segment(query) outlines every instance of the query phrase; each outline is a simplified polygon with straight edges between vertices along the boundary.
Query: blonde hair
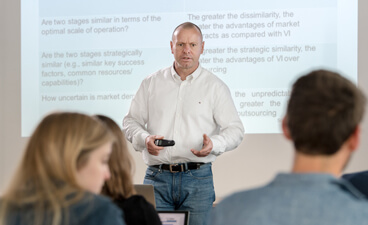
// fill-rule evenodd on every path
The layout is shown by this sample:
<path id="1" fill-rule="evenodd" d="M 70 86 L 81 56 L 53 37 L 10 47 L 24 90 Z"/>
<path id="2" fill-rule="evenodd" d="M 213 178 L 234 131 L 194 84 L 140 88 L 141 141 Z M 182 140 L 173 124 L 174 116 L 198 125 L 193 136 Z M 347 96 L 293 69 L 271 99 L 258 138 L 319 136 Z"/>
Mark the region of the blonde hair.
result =
<path id="1" fill-rule="evenodd" d="M 106 143 L 114 141 L 114 137 L 109 130 L 104 124 L 92 117 L 78 113 L 54 113 L 47 116 L 41 121 L 30 138 L 22 159 L 17 171 L 8 189 L 4 194 L 1 201 L 0 218 L 0 225 L 8 223 L 6 217 L 14 211 L 32 206 L 34 210 L 34 224 L 44 224 L 46 216 L 48 218 L 47 223 L 54 225 L 60 224 L 62 220 L 62 216 L 67 216 L 67 210 L 69 206 L 82 198 L 85 192 L 78 184 L 76 176 L 77 170 L 83 167 L 92 151 Z"/>
<path id="2" fill-rule="evenodd" d="M 136 193 L 133 185 L 132 176 L 134 172 L 134 166 L 131 155 L 129 153 L 125 137 L 119 126 L 111 119 L 105 116 L 101 115 L 96 116 L 107 125 L 114 135 L 116 139 L 115 143 L 113 144 L 111 156 L 109 160 L 109 166 L 111 175 L 110 179 L 106 181 L 104 186 L 101 193 L 113 199 L 118 199 L 122 197 L 127 198 Z"/>

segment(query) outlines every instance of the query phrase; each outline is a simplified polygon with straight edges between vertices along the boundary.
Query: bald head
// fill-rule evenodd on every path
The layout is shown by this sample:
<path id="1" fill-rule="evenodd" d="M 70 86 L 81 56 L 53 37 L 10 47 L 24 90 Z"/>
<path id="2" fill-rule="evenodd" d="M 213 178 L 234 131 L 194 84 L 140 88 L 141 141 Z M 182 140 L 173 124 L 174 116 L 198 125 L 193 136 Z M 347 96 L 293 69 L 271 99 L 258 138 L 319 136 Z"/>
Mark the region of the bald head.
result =
<path id="1" fill-rule="evenodd" d="M 172 41 L 173 39 L 175 34 L 178 29 L 195 29 L 199 32 L 201 39 L 202 42 L 203 40 L 203 36 L 201 30 L 196 24 L 190 22 L 187 22 L 183 23 L 177 26 L 174 30 L 172 36 Z"/>

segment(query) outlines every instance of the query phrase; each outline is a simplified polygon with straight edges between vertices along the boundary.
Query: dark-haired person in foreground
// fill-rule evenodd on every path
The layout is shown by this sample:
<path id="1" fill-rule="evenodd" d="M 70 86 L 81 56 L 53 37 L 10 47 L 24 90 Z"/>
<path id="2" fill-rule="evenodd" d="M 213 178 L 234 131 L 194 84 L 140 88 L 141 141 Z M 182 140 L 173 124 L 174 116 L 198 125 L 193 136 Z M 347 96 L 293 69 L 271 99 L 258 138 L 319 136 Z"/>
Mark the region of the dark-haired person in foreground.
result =
<path id="1" fill-rule="evenodd" d="M 123 129 L 127 138 L 133 145 L 136 151 L 142 152 L 144 161 L 148 166 L 145 177 L 144 183 L 154 185 L 155 190 L 156 210 L 190 210 L 190 225 L 203 225 L 207 223 L 215 196 L 212 171 L 212 164 L 218 156 L 227 151 L 235 149 L 241 142 L 244 136 L 244 129 L 233 101 L 229 89 L 223 81 L 209 71 L 201 67 L 199 59 L 204 49 L 204 43 L 201 31 L 194 23 L 186 22 L 178 26 L 172 34 L 171 51 L 174 56 L 174 63 L 170 67 L 160 70 L 144 79 L 131 104 L 129 112 L 123 120 Z M 155 145 L 154 140 L 163 138 L 175 140 L 175 146 L 165 148 Z"/>
<path id="2" fill-rule="evenodd" d="M 352 83 L 338 74 L 323 70 L 318 70 L 301 77 L 294 83 L 288 105 L 286 115 L 282 123 L 283 132 L 285 137 L 293 142 L 295 151 L 292 173 L 279 173 L 274 180 L 266 186 L 236 193 L 226 198 L 215 207 L 211 217 L 210 225 L 222 225 L 226 224 L 237 225 L 268 225 L 272 224 L 293 225 L 313 225 L 317 224 L 330 225 L 359 225 L 368 223 L 368 203 L 361 193 L 348 182 L 339 178 L 351 155 L 358 146 L 360 133 L 360 123 L 364 114 L 365 98 L 360 90 Z"/>
<path id="3" fill-rule="evenodd" d="M 102 115 L 95 116 L 100 120 L 105 123 L 115 137 L 115 142 L 112 146 L 111 156 L 108 162 L 108 165 L 110 169 L 111 175 L 110 179 L 106 181 L 102 189 L 102 194 L 111 198 L 119 207 L 124 213 L 124 218 L 127 225 L 160 225 L 162 224 L 157 212 L 152 204 L 146 201 L 144 197 L 136 194 L 133 183 L 132 175 L 133 171 L 133 161 L 128 149 L 125 137 L 119 126 L 110 118 Z"/>

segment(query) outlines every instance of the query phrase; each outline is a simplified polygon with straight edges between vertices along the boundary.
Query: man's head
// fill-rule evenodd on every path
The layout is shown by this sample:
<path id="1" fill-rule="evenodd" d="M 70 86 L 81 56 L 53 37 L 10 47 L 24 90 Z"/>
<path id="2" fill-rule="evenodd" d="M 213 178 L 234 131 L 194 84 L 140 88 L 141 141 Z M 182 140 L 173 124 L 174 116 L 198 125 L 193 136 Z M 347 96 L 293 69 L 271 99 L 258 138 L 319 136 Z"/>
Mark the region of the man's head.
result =
<path id="1" fill-rule="evenodd" d="M 190 22 L 186 22 L 176 27 L 172 35 L 172 41 L 170 42 L 172 54 L 174 54 L 175 62 L 175 68 L 177 72 L 181 75 L 180 73 L 185 71 L 186 74 L 190 74 L 196 70 L 199 64 L 199 56 L 203 53 L 204 45 L 202 34 L 200 28 L 196 25 Z"/>
<path id="2" fill-rule="evenodd" d="M 338 74 L 324 70 L 314 71 L 306 75 L 299 78 L 294 84 L 287 108 L 287 112 L 283 124 L 284 130 L 293 141 L 296 151 L 309 155 L 332 155 L 338 151 L 346 140 L 354 133 L 364 114 L 365 102 L 365 98 L 362 92 L 351 82 Z"/>

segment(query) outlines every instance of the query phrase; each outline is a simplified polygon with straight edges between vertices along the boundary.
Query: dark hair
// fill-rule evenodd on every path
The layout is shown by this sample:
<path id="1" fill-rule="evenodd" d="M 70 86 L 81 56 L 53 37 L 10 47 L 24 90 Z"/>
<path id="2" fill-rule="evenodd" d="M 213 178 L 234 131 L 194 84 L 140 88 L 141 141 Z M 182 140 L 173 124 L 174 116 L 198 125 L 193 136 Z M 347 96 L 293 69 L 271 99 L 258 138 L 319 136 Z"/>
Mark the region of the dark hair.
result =
<path id="1" fill-rule="evenodd" d="M 286 123 L 295 147 L 296 151 L 311 155 L 331 155 L 338 151 L 342 145 L 352 134 L 363 117 L 366 99 L 362 92 L 351 82 L 337 73 L 324 70 L 318 70 L 301 77 L 294 83 L 290 98 L 288 104 L 286 116 Z"/>
<path id="2" fill-rule="evenodd" d="M 203 40 L 203 36 L 201 30 L 196 24 L 189 22 L 185 22 L 177 26 L 174 30 L 172 34 L 172 38 L 173 37 L 175 32 L 178 28 L 189 29 L 194 28 L 198 30 L 200 34 L 202 42 Z"/>
<path id="3" fill-rule="evenodd" d="M 110 197 L 115 200 L 122 198 L 120 197 L 127 198 L 136 193 L 134 189 L 132 174 L 133 176 L 134 168 L 133 161 L 128 148 L 125 137 L 119 126 L 115 122 L 115 121 L 108 117 L 103 115 L 96 115 L 96 117 L 104 123 L 110 130 L 115 137 L 116 140 L 112 147 L 112 150 L 108 164 L 110 169 L 111 176 L 109 180 L 106 180 L 101 192 L 102 194 Z"/>

